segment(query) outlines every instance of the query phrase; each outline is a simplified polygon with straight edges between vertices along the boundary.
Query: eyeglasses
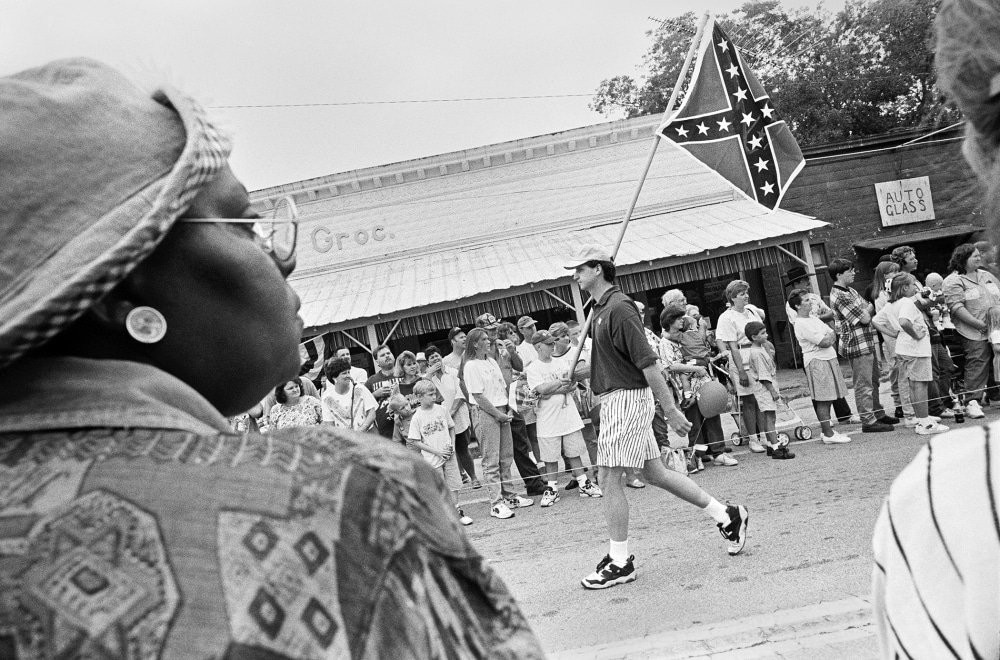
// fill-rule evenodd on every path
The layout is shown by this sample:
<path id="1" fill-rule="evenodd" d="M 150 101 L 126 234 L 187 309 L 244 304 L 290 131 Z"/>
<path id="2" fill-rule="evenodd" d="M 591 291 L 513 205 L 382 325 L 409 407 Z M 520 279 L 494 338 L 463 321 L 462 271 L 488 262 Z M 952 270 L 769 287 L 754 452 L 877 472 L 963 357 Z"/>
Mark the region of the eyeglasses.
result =
<path id="1" fill-rule="evenodd" d="M 255 242 L 266 252 L 281 262 L 287 262 L 293 257 L 297 243 L 298 213 L 296 204 L 290 196 L 282 196 L 276 201 L 273 210 L 268 213 L 268 217 L 229 219 L 231 218 L 182 218 L 177 222 L 192 223 L 208 223 L 251 224 Z"/>

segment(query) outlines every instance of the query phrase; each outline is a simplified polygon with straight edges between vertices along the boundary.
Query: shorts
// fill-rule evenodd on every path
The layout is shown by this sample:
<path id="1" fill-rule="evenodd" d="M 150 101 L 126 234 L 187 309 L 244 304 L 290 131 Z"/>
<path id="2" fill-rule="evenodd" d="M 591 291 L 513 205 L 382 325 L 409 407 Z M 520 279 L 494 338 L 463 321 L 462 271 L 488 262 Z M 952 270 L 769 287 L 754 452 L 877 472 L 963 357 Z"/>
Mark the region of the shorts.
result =
<path id="1" fill-rule="evenodd" d="M 441 472 L 446 485 L 450 491 L 459 491 L 462 487 L 462 483 L 461 476 L 456 456 L 453 452 L 447 461 L 437 469 Z"/>
<path id="2" fill-rule="evenodd" d="M 647 461 L 659 457 L 660 453 L 652 429 L 655 405 L 652 393 L 648 387 L 641 389 L 621 389 L 601 394 L 601 421 L 598 448 L 597 465 L 609 467 L 644 467 Z"/>
<path id="3" fill-rule="evenodd" d="M 897 354 L 896 359 L 898 363 L 900 372 L 910 381 L 933 381 L 932 361 L 930 357 L 920 357 L 906 356 Z"/>
<path id="4" fill-rule="evenodd" d="M 753 395 L 757 405 L 758 410 L 763 412 L 774 411 L 778 410 L 776 402 L 769 391 L 760 383 L 756 381 L 752 381 L 754 385 Z"/>
<path id="5" fill-rule="evenodd" d="M 582 431 L 578 430 L 561 436 L 539 437 L 538 441 L 541 461 L 548 463 L 556 463 L 561 455 L 570 458 L 579 457 L 586 453 L 586 447 L 583 436 Z"/>
<path id="6" fill-rule="evenodd" d="M 805 368 L 806 377 L 812 400 L 820 402 L 831 402 L 846 396 L 848 391 L 838 360 L 812 359 Z"/>

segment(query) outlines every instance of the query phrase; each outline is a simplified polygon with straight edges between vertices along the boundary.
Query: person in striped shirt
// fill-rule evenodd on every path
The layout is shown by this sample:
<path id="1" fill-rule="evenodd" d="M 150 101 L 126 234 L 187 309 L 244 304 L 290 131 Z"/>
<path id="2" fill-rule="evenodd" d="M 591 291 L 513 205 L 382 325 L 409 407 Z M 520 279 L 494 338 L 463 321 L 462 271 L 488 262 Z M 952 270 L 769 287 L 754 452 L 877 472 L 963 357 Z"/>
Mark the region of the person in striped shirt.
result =
<path id="1" fill-rule="evenodd" d="M 883 658 L 1000 658 L 1000 513 L 997 506 L 1000 499 L 1000 424 L 967 428 L 934 437 L 892 483 L 874 530 L 873 611 Z M 936 63 L 940 88 L 960 107 L 968 125 L 963 153 L 988 190 L 983 217 L 992 219 L 988 232 L 996 238 L 1000 204 L 1000 170 L 997 159 L 1000 134 L 998 99 L 1000 92 L 1000 5 L 993 0 L 943 0 L 936 19 Z"/>
<path id="2" fill-rule="evenodd" d="M 598 441 L 598 470 L 605 500 L 605 512 L 610 538 L 610 552 L 599 562 L 595 571 L 580 581 L 586 589 L 602 589 L 634 581 L 636 577 L 634 558 L 628 551 L 629 505 L 624 493 L 623 479 L 629 468 L 642 468 L 645 481 L 703 509 L 715 519 L 732 555 L 739 553 L 745 545 L 748 513 L 744 506 L 721 504 L 684 475 L 667 469 L 663 463 L 651 427 L 656 400 L 673 430 L 683 435 L 691 431 L 692 425 L 678 408 L 662 375 L 657 355 L 646 340 L 641 317 L 635 304 L 615 284 L 615 265 L 607 248 L 586 245 L 564 268 L 574 271 L 573 280 L 594 299 L 591 387 L 601 397 L 601 423 Z"/>

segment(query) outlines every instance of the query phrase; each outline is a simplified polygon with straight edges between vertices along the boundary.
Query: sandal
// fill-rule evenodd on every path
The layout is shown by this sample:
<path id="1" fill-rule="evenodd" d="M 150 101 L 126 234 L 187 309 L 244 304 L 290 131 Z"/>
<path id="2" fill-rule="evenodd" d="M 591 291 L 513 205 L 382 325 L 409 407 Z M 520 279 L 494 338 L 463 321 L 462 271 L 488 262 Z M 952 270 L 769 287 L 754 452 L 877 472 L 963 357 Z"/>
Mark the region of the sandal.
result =
<path id="1" fill-rule="evenodd" d="M 772 459 L 779 459 L 783 460 L 790 459 L 794 459 L 796 455 L 792 452 L 790 452 L 786 446 L 782 446 L 773 450 L 772 455 Z"/>

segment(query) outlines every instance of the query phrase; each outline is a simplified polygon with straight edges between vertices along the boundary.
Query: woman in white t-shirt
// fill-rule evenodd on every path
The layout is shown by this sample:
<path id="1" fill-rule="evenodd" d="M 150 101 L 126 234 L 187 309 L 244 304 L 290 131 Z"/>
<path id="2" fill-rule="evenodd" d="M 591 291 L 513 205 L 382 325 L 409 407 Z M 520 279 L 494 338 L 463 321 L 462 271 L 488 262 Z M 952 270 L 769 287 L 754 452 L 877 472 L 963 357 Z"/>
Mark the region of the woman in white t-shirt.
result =
<path id="1" fill-rule="evenodd" d="M 796 288 L 789 294 L 788 303 L 796 312 L 795 335 L 801 348 L 808 386 L 822 431 L 822 441 L 826 444 L 839 444 L 852 442 L 849 435 L 834 432 L 830 420 L 830 413 L 833 402 L 837 399 L 846 396 L 848 389 L 842 374 L 834 346 L 835 333 L 826 323 L 811 315 L 813 302 L 809 292 Z"/>
<path id="2" fill-rule="evenodd" d="M 466 358 L 463 375 L 470 397 L 472 423 L 475 429 L 482 455 L 483 480 L 491 502 L 491 516 L 501 519 L 511 518 L 514 514 L 510 509 L 531 506 L 533 500 L 522 497 L 512 490 L 510 466 L 513 460 L 513 443 L 511 431 L 511 423 L 513 416 L 508 409 L 508 394 L 506 381 L 498 363 L 488 355 L 490 340 L 485 330 L 478 328 L 469 331 L 466 340 Z"/>
<path id="3" fill-rule="evenodd" d="M 752 321 L 764 322 L 762 318 L 753 307 L 748 305 L 749 299 L 749 284 L 742 280 L 734 280 L 727 286 L 724 294 L 731 307 L 721 314 L 716 325 L 716 340 L 729 354 L 729 362 L 728 369 L 731 382 L 740 400 L 742 417 L 744 429 L 749 439 L 749 449 L 756 454 L 766 451 L 757 438 L 758 431 L 763 433 L 763 429 L 757 429 L 758 412 L 752 384 L 746 371 L 749 357 L 749 350 L 752 344 L 744 332 L 745 326 Z"/>
<path id="4" fill-rule="evenodd" d="M 917 434 L 927 435 L 945 432 L 949 428 L 937 423 L 938 419 L 929 416 L 928 403 L 928 383 L 933 379 L 929 331 L 924 314 L 916 307 L 914 300 L 918 287 L 917 281 L 910 273 L 899 273 L 892 278 L 890 286 L 890 304 L 883 308 L 873 319 L 872 324 L 887 336 L 895 334 L 895 347 L 898 379 L 901 395 L 905 391 L 909 392 L 916 423 L 915 430 Z"/>
<path id="5" fill-rule="evenodd" d="M 366 432 L 372 429 L 378 405 L 374 397 L 363 384 L 358 384 L 354 380 L 350 358 L 337 357 L 329 360 L 323 369 L 328 381 L 321 398 L 323 422 L 332 424 L 337 427 Z"/>

